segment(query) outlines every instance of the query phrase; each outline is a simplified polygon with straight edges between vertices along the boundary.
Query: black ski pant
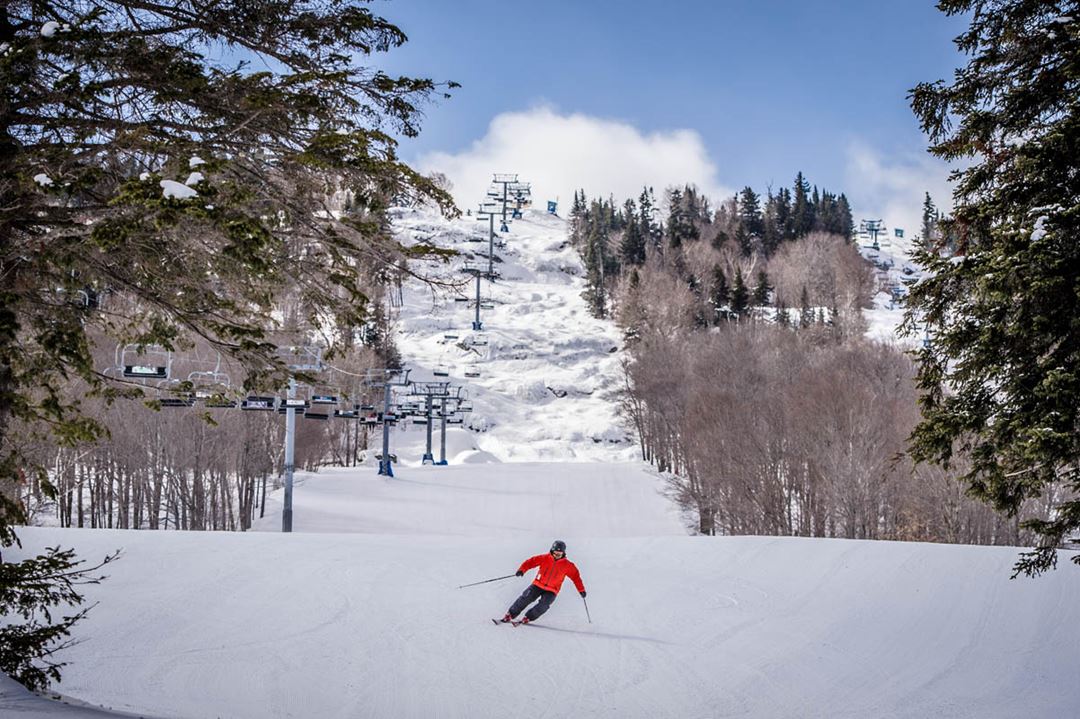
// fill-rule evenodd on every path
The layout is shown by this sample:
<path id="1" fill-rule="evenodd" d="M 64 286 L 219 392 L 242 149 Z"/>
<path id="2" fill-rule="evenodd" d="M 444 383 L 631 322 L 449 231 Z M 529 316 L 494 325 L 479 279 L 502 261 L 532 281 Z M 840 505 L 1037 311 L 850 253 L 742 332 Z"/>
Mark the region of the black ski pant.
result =
<path id="1" fill-rule="evenodd" d="M 541 589 L 535 585 L 530 585 L 511 606 L 508 611 L 512 618 L 516 618 L 528 605 L 539 599 L 539 602 L 526 613 L 526 617 L 530 622 L 535 620 L 546 612 L 556 598 L 556 593 Z"/>

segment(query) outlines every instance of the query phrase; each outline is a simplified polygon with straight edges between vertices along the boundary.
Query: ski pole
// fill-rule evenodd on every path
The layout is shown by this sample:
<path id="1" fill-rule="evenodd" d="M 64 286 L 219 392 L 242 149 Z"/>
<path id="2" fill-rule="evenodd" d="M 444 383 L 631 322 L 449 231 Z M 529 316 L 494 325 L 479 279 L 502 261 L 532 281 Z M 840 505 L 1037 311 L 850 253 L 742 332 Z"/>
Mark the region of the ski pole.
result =
<path id="1" fill-rule="evenodd" d="M 461 585 L 457 588 L 464 588 L 486 583 L 493 582 L 517 576 L 516 574 L 512 574 L 504 576 L 485 580 L 465 585 Z"/>
<path id="2" fill-rule="evenodd" d="M 587 602 L 585 598 L 586 597 L 582 597 L 586 612 L 588 621 L 591 625 L 591 617 L 588 608 Z"/>

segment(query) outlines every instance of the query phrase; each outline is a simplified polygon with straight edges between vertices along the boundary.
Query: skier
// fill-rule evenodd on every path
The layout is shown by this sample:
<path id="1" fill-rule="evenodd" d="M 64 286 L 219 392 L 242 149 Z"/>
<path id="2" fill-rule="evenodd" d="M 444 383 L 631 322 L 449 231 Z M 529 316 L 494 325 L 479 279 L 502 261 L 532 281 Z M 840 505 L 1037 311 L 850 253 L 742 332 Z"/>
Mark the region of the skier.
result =
<path id="1" fill-rule="evenodd" d="M 566 543 L 557 539 L 552 545 L 549 553 L 535 556 L 524 561 L 514 575 L 521 577 L 528 569 L 539 567 L 536 577 L 532 583 L 511 606 L 501 621 L 502 623 L 527 624 L 534 621 L 546 612 L 555 599 L 566 577 L 572 580 L 582 598 L 586 598 L 586 591 L 576 565 L 566 558 Z M 529 610 L 520 622 L 513 621 L 525 608 L 538 599 L 540 601 Z"/>

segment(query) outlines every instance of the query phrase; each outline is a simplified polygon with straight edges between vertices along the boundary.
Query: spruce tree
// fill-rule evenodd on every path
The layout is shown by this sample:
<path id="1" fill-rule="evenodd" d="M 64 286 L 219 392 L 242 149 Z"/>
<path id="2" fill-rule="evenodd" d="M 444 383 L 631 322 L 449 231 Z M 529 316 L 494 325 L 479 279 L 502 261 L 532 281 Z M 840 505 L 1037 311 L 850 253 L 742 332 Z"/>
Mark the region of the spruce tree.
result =
<path id="1" fill-rule="evenodd" d="M 712 271 L 712 284 L 710 292 L 710 304 L 713 311 L 714 323 L 718 324 L 721 321 L 726 321 L 729 316 L 730 291 L 727 279 L 720 265 L 716 263 Z"/>
<path id="2" fill-rule="evenodd" d="M 761 307 L 768 306 L 769 298 L 773 288 L 769 284 L 768 277 L 765 270 L 759 270 L 757 274 L 756 283 L 752 296 L 752 301 L 754 306 Z"/>
<path id="3" fill-rule="evenodd" d="M 91 394 L 113 400 L 139 393 L 116 385 L 94 360 L 95 341 L 177 349 L 195 335 L 245 368 L 244 387 L 280 388 L 290 374 L 270 336 L 272 311 L 286 294 L 305 310 L 307 325 L 329 338 L 341 327 L 361 327 L 368 317 L 370 277 L 394 270 L 402 257 L 446 255 L 424 244 L 405 249 L 385 232 L 385 210 L 393 200 L 432 200 L 452 213 L 450 196 L 397 158 L 395 137 L 417 136 L 422 104 L 445 89 L 430 80 L 388 75 L 366 59 L 404 44 L 401 29 L 356 3 L 289 0 L 154 3 L 11 0 L 0 5 L 0 357 L 0 547 L 18 542 L 10 526 L 23 520 L 22 507 L 2 491 L 32 472 L 47 494 L 55 494 L 44 471 L 21 453 L 10 435 L 15 421 L 65 446 L 96 441 L 107 428 L 80 413 L 80 398 L 63 396 L 59 389 L 68 378 L 86 383 Z M 11 620 L 0 635 L 0 668 L 33 687 L 60 675 L 48 657 L 71 624 L 48 619 L 55 602 L 79 604 L 73 586 L 86 579 L 73 555 L 58 550 L 23 562 L 2 564 L 1 607 Z M 339 217 L 327 210 L 331 196 L 341 190 L 353 197 L 352 211 Z M 256 69 L 234 58 L 262 57 Z"/>
<path id="4" fill-rule="evenodd" d="M 800 296 L 800 307 L 799 328 L 804 329 L 808 328 L 813 325 L 815 318 L 814 310 L 810 303 L 810 296 L 807 288 L 804 284 Z"/>
<path id="5" fill-rule="evenodd" d="M 840 226 L 840 232 L 848 243 L 852 242 L 854 238 L 854 223 L 850 204 L 844 193 L 841 193 L 837 201 L 837 211 L 839 218 Z"/>
<path id="6" fill-rule="evenodd" d="M 750 244 L 760 240 L 764 233 L 764 226 L 759 196 L 755 193 L 751 187 L 747 186 L 740 192 L 738 201 L 740 222 Z"/>
<path id="7" fill-rule="evenodd" d="M 629 199 L 624 204 L 623 212 L 625 220 L 625 227 L 622 240 L 619 249 L 621 259 L 624 264 L 632 266 L 639 266 L 645 263 L 646 255 L 646 236 L 642 230 L 633 199 Z"/>
<path id="8" fill-rule="evenodd" d="M 922 217 L 921 236 L 923 243 L 927 245 L 933 245 L 935 239 L 939 217 L 937 209 L 929 193 L 926 191 L 923 206 Z"/>
<path id="9" fill-rule="evenodd" d="M 814 210 L 809 195 L 810 187 L 800 170 L 797 174 L 794 185 L 794 195 L 792 213 L 792 232 L 794 238 L 800 238 L 812 231 L 814 227 Z"/>
<path id="10" fill-rule="evenodd" d="M 1038 547 L 1017 564 L 1018 572 L 1037 573 L 1055 566 L 1061 539 L 1080 530 L 1080 242 L 1080 103 L 1076 102 L 1080 68 L 1080 16 L 1074 3 L 1027 0 L 940 0 L 938 7 L 947 14 L 969 17 L 969 27 L 955 41 L 969 60 L 950 82 L 923 82 L 912 90 L 910 100 L 937 157 L 963 163 L 954 173 L 953 217 L 944 228 L 957 237 L 957 255 L 950 262 L 928 245 L 917 249 L 915 259 L 928 270 L 923 279 L 911 287 L 905 329 L 914 336 L 925 323 L 932 341 L 919 357 L 918 381 L 922 419 L 911 437 L 913 457 L 949 466 L 956 451 L 966 451 L 971 468 L 962 475 L 970 493 L 1013 517 L 1034 497 L 1049 505 L 1045 515 L 1024 524 L 1041 537 Z"/>
<path id="11" fill-rule="evenodd" d="M 733 286 L 731 292 L 730 308 L 733 314 L 741 320 L 745 316 L 749 309 L 750 305 L 750 294 L 744 279 L 741 268 L 737 268 Z"/>

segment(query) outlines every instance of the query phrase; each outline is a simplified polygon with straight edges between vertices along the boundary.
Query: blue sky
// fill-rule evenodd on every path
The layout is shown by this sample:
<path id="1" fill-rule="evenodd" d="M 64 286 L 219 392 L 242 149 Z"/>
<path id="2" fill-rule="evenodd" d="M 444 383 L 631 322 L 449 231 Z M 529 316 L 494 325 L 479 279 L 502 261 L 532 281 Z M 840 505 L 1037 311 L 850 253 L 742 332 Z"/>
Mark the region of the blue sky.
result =
<path id="1" fill-rule="evenodd" d="M 563 136 L 528 128 L 552 128 L 551 118 L 595 119 L 600 127 L 633 128 L 643 140 L 688 130 L 686 138 L 713 165 L 711 178 L 686 178 L 719 192 L 749 184 L 762 193 L 768 185 L 789 185 L 797 169 L 819 186 L 847 192 L 857 207 L 880 214 L 888 210 L 890 187 L 910 196 L 921 181 L 936 195 L 944 194 L 944 166 L 925 156 L 926 144 L 905 95 L 919 81 L 949 78 L 963 60 L 951 41 L 965 26 L 964 18 L 947 18 L 927 0 L 801 2 L 733 0 L 713 2 L 568 2 L 522 3 L 481 0 L 378 0 L 371 7 L 406 31 L 411 42 L 379 61 L 390 71 L 461 82 L 453 98 L 428 107 L 421 137 L 401 143 L 401 156 L 431 170 L 440 163 L 472 176 L 484 161 L 515 163 L 525 167 L 492 167 L 490 172 L 528 171 L 533 161 L 527 156 L 490 154 L 471 164 L 463 159 L 507 140 L 493 137 L 493 122 L 508 114 L 517 117 L 520 144 L 560 145 Z M 522 118 L 539 110 L 546 122 L 530 125 Z M 618 164 L 619 149 L 612 148 L 613 159 L 594 158 L 591 163 Z M 679 172 L 675 166 L 656 184 L 663 185 Z M 564 122 L 563 133 L 586 125 Z M 620 192 L 596 186 L 592 193 Z M 591 178 L 594 185 L 604 184 L 603 175 Z M 455 183 L 472 181 L 451 175 Z"/>

